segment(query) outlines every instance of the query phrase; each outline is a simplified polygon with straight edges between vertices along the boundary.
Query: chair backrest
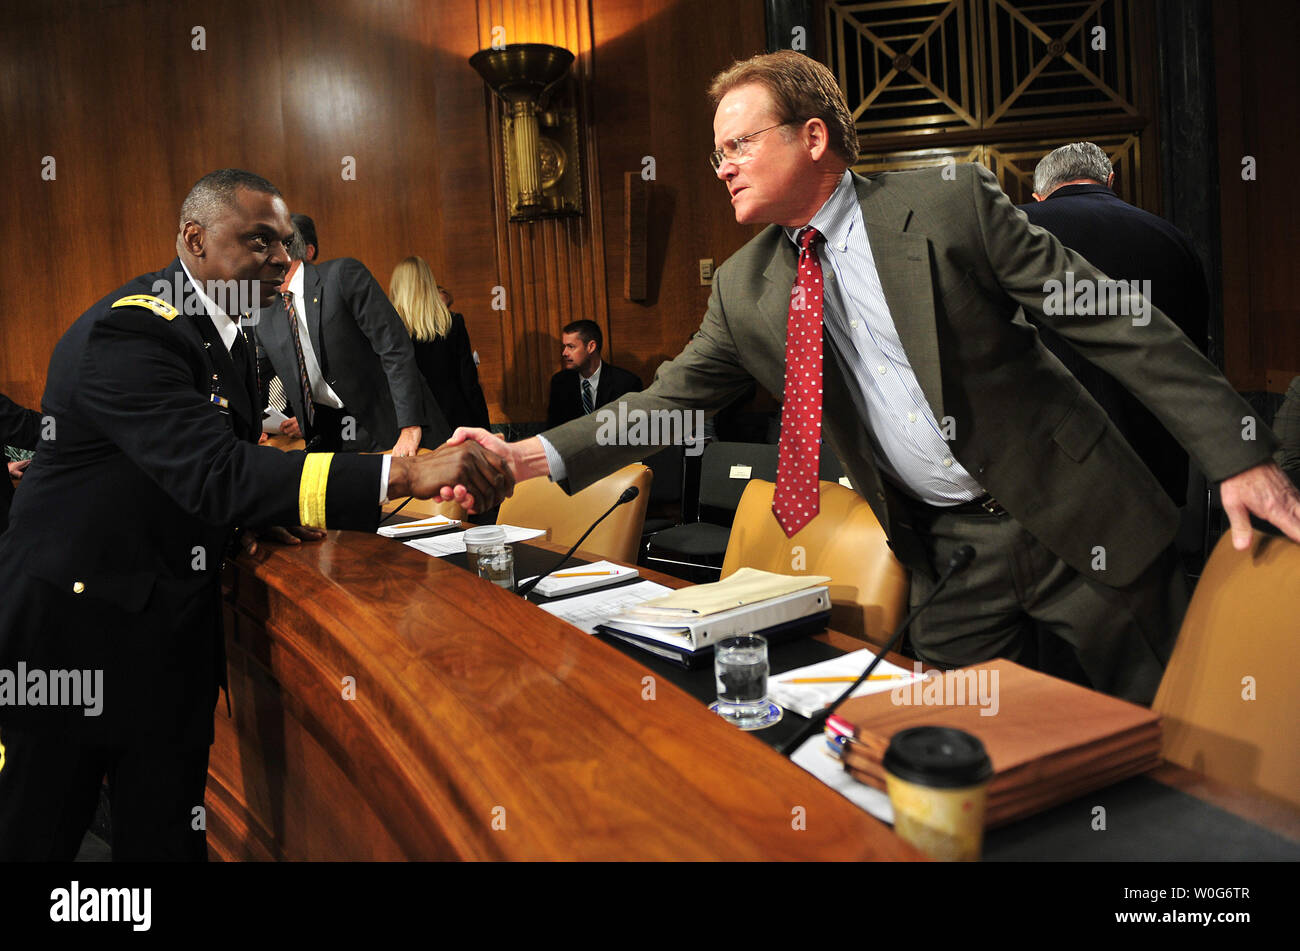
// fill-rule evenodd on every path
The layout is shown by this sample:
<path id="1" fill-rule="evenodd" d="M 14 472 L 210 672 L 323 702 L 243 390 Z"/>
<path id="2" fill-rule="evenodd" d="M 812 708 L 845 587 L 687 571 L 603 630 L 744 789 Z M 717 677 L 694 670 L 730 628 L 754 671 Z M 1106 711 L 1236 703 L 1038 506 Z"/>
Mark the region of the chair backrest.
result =
<path id="1" fill-rule="evenodd" d="M 647 457 L 643 461 L 654 473 L 651 490 L 651 501 L 660 502 L 680 502 L 682 495 L 684 452 L 685 446 L 677 445 L 663 449 Z"/>
<path id="2" fill-rule="evenodd" d="M 651 469 L 639 463 L 625 467 L 571 496 L 544 476 L 517 483 L 513 496 L 500 504 L 498 523 L 550 530 L 550 541 L 566 547 L 575 543 L 597 518 L 610 507 L 627 488 L 635 486 L 640 490 L 637 498 L 615 510 L 583 543 L 581 550 L 606 558 L 630 563 L 636 561 L 652 478 Z"/>
<path id="3" fill-rule="evenodd" d="M 750 479 L 775 481 L 777 469 L 778 447 L 772 444 L 713 442 L 706 447 L 703 452 L 699 499 L 702 506 L 735 511 Z"/>
<path id="4" fill-rule="evenodd" d="M 1229 532 L 1221 537 L 1202 573 L 1153 704 L 1162 717 L 1164 758 L 1232 785 L 1264 791 L 1300 806 L 1300 546 L 1281 537 L 1257 533 L 1250 551 L 1234 550 Z"/>
<path id="5" fill-rule="evenodd" d="M 787 538 L 771 512 L 774 483 L 755 479 L 744 492 L 733 524 L 721 574 L 725 578 L 742 566 L 788 574 L 817 574 L 830 576 L 829 588 L 832 602 L 832 628 L 881 646 L 887 642 L 904 616 L 910 583 L 908 571 L 897 561 L 886 543 L 886 536 L 869 505 L 853 491 L 835 483 L 820 481 L 819 514 L 792 538 Z"/>

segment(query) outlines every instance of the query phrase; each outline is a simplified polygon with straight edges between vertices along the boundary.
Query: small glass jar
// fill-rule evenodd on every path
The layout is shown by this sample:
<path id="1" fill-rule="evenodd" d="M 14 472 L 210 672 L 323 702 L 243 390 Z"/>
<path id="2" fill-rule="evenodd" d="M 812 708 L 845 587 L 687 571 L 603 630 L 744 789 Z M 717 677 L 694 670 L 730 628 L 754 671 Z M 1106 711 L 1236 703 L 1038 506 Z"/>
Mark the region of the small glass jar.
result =
<path id="1" fill-rule="evenodd" d="M 512 548 L 507 544 L 480 549 L 478 553 L 477 570 L 479 576 L 507 590 L 513 591 L 515 587 L 514 557 Z"/>

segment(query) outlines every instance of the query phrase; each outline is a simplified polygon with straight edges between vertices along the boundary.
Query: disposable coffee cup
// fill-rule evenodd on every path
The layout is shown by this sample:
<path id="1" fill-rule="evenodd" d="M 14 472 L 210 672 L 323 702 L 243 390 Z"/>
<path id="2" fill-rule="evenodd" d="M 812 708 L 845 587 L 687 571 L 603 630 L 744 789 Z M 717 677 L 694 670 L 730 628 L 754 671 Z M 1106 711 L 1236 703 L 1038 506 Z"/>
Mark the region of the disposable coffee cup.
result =
<path id="1" fill-rule="evenodd" d="M 468 529 L 464 534 L 464 541 L 466 548 L 468 569 L 474 574 L 478 574 L 478 556 L 481 551 L 492 548 L 500 548 L 506 545 L 506 533 L 504 527 L 497 525 L 486 525 Z"/>
<path id="2" fill-rule="evenodd" d="M 988 783 L 993 773 L 992 762 L 979 738 L 956 728 L 927 726 L 908 729 L 893 735 L 883 760 L 887 789 L 894 811 L 894 832 L 930 857 L 942 861 L 978 861 L 981 851 Z"/>

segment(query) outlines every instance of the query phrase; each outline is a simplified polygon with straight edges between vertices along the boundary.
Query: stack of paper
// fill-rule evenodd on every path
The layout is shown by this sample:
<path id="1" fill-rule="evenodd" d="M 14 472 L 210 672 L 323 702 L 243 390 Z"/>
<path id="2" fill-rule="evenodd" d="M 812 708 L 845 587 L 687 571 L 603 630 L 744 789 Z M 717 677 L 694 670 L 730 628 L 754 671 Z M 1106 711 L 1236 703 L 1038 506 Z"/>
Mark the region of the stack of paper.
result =
<path id="1" fill-rule="evenodd" d="M 770 638 L 800 635 L 824 628 L 830 612 L 830 601 L 825 576 L 786 576 L 744 567 L 722 582 L 683 588 L 610 618 L 596 629 L 600 633 L 624 640 L 689 667 L 696 665 L 718 640 L 739 634 L 760 633 Z"/>
<path id="2" fill-rule="evenodd" d="M 393 538 L 401 538 L 457 528 L 461 525 L 460 521 L 440 515 L 436 515 L 410 522 L 382 526 L 378 528 L 377 533 L 383 536 Z"/>
<path id="3" fill-rule="evenodd" d="M 572 594 L 605 586 L 640 576 L 636 568 L 623 566 L 607 561 L 600 561 L 591 564 L 579 565 L 553 572 L 538 583 L 533 590 L 544 597 L 554 597 Z M 532 579 L 523 579 L 521 584 Z"/>
<path id="4" fill-rule="evenodd" d="M 864 649 L 774 676 L 769 679 L 769 697 L 783 707 L 806 717 L 812 717 L 827 709 L 869 665 L 876 655 L 871 649 Z M 921 674 L 910 671 L 883 660 L 872 674 L 872 679 L 859 685 L 851 696 L 858 697 L 886 691 L 921 678 Z"/>
<path id="5" fill-rule="evenodd" d="M 443 534 L 433 538 L 418 539 L 405 542 L 408 546 L 438 557 L 465 552 L 464 531 Z M 544 534 L 544 530 L 502 525 L 506 532 L 506 543 L 524 541 Z"/>
<path id="6" fill-rule="evenodd" d="M 589 634 L 594 634 L 596 627 L 613 615 L 643 602 L 667 593 L 670 589 L 656 582 L 642 581 L 638 583 L 607 590 L 600 590 L 538 605 L 541 609 L 579 628 Z"/>
<path id="7" fill-rule="evenodd" d="M 1145 708 L 1025 668 L 1005 660 L 952 671 L 868 697 L 848 699 L 839 709 L 839 716 L 853 728 L 853 738 L 843 749 L 844 766 L 856 779 L 882 789 L 886 786 L 881 762 L 894 733 L 913 727 L 931 725 L 959 728 L 981 739 L 992 761 L 995 774 L 989 785 L 986 819 L 988 827 L 1004 824 L 1150 769 L 1160 762 L 1159 716 Z"/>

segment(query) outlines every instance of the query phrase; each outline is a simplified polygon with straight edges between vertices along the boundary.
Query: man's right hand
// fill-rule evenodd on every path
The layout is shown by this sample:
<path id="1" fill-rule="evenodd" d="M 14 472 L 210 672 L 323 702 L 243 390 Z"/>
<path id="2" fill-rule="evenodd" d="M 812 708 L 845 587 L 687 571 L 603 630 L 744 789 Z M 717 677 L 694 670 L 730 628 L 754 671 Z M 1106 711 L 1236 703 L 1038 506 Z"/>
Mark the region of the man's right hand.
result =
<path id="1" fill-rule="evenodd" d="M 302 438 L 302 434 L 297 419 L 293 417 L 288 417 L 280 424 L 279 429 L 280 433 L 293 438 Z"/>
<path id="2" fill-rule="evenodd" d="M 445 444 L 433 452 L 411 457 L 393 457 L 390 464 L 388 495 L 390 499 L 410 496 L 421 499 L 439 498 L 458 502 L 471 512 L 476 513 L 491 509 L 513 493 L 515 479 L 508 464 L 496 454 L 485 449 L 476 442 L 468 441 L 457 445 Z"/>
<path id="3" fill-rule="evenodd" d="M 502 458 L 507 462 L 516 482 L 525 481 L 532 478 L 551 475 L 541 440 L 536 437 L 508 443 L 495 434 L 481 428 L 459 427 L 444 445 L 452 446 L 472 441 Z"/>

